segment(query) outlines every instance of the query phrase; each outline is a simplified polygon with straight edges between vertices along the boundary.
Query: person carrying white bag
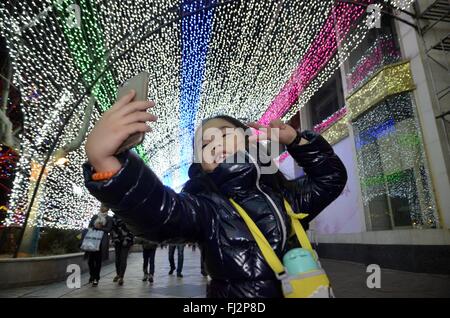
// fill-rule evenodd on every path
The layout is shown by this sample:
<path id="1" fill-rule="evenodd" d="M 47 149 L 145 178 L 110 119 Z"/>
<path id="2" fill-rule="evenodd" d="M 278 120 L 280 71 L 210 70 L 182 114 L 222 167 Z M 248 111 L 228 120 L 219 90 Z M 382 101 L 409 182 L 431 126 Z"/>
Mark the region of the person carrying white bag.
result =
<path id="1" fill-rule="evenodd" d="M 99 213 L 93 216 L 89 224 L 89 228 L 82 242 L 81 249 L 86 252 L 85 256 L 88 260 L 90 275 L 89 283 L 92 283 L 93 286 L 97 286 L 100 279 L 100 274 L 102 263 L 102 261 L 109 259 L 109 233 L 111 232 L 113 224 L 112 218 L 108 214 L 108 209 L 105 205 L 101 205 Z"/>

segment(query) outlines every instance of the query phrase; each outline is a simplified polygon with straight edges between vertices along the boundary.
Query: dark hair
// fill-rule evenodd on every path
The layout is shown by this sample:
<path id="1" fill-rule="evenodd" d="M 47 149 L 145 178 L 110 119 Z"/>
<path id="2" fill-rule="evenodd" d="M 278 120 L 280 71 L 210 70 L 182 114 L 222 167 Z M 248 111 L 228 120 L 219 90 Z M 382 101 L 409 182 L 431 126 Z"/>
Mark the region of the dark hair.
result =
<path id="1" fill-rule="evenodd" d="M 239 120 L 233 117 L 226 115 L 216 115 L 218 116 L 211 117 L 206 119 L 202 121 L 202 125 L 211 120 L 216 119 L 222 119 L 234 125 L 235 127 L 244 129 L 245 130 L 250 128 L 250 127 Z"/>
<path id="2" fill-rule="evenodd" d="M 202 188 L 210 192 L 219 193 L 220 192 L 215 183 L 211 179 L 208 174 L 204 171 L 199 163 L 194 163 L 189 170 L 190 170 L 189 175 L 192 178 L 195 174 L 195 178 L 199 181 Z M 281 192 L 285 188 L 289 188 L 292 186 L 281 171 L 277 170 L 275 174 L 265 176 L 263 182 L 266 181 L 267 184 L 272 187 L 274 191 Z M 221 119 L 226 121 L 230 123 L 237 128 L 241 128 L 245 131 L 250 128 L 250 127 L 239 120 L 230 116 L 226 115 L 219 115 L 202 120 L 201 126 L 207 122 L 214 119 Z M 247 151 L 249 146 L 248 137 L 246 133 L 245 143 L 245 147 Z"/>

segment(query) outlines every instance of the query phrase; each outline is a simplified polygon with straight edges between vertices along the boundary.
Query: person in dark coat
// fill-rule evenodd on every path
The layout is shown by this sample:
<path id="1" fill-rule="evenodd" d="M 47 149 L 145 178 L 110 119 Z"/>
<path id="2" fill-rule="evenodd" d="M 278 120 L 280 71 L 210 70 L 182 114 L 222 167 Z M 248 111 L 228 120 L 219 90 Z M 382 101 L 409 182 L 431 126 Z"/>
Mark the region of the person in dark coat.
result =
<path id="1" fill-rule="evenodd" d="M 201 255 L 200 260 L 200 265 L 201 273 L 203 277 L 207 277 L 208 275 L 205 268 L 205 254 L 203 250 L 203 249 L 200 248 Z"/>
<path id="2" fill-rule="evenodd" d="M 158 244 L 150 241 L 143 238 L 137 237 L 136 242 L 137 243 L 142 245 L 143 253 L 143 268 L 144 276 L 142 280 L 143 281 L 147 281 L 147 280 L 151 283 L 155 282 L 154 281 L 155 265 L 155 256 L 158 245 Z"/>
<path id="3" fill-rule="evenodd" d="M 118 282 L 119 286 L 124 284 L 124 277 L 127 265 L 127 262 L 129 251 L 134 242 L 134 237 L 133 233 L 129 230 L 124 222 L 115 214 L 113 217 L 113 225 L 111 233 L 112 241 L 114 245 L 115 251 L 115 257 L 116 275 L 113 280 L 113 282 Z"/>
<path id="4" fill-rule="evenodd" d="M 108 260 L 109 256 L 109 232 L 111 231 L 113 224 L 112 218 L 108 214 L 109 208 L 102 204 L 99 213 L 92 217 L 89 224 L 89 228 L 94 229 L 100 230 L 104 232 L 100 245 L 100 250 L 95 252 L 86 252 L 85 256 L 88 260 L 88 264 L 90 273 L 90 277 L 89 281 L 94 287 L 97 286 L 100 279 L 100 274 L 102 265 L 102 261 Z"/>
<path id="5" fill-rule="evenodd" d="M 182 272 L 184 260 L 184 251 L 185 245 L 183 244 L 170 244 L 169 247 L 168 256 L 170 267 L 169 275 L 172 275 L 175 269 L 177 273 L 177 277 L 181 278 L 183 277 Z M 175 265 L 175 249 L 177 252 L 177 265 Z"/>
<path id="6" fill-rule="evenodd" d="M 330 145 L 322 136 L 310 131 L 299 132 L 279 120 L 271 121 L 270 127 L 278 129 L 278 138 L 270 132 L 264 135 L 244 135 L 242 128 L 248 127 L 235 119 L 227 116 L 220 116 L 204 121 L 195 134 L 194 154 L 202 160 L 193 163 L 189 170 L 190 179 L 179 194 L 164 185 L 148 166 L 132 151 L 127 151 L 115 156 L 116 151 L 127 137 L 134 133 L 151 131 L 145 122 L 157 119 L 146 111 L 153 102 L 131 102 L 134 96 L 133 92 L 118 101 L 102 117 L 91 132 L 86 143 L 88 162 L 84 164 L 85 185 L 92 195 L 104 202 L 127 223 L 135 234 L 156 242 L 181 243 L 197 242 L 204 251 L 206 271 L 211 278 L 207 287 L 207 297 L 218 298 L 261 297 L 283 297 L 281 283 L 265 260 L 250 231 L 230 201 L 230 197 L 240 205 L 254 221 L 281 259 L 288 250 L 298 246 L 297 240 L 291 234 L 291 222 L 284 208 L 283 197 L 289 202 L 295 212 L 309 214 L 302 221 L 304 227 L 327 206 L 340 195 L 347 181 L 346 169 Z M 305 175 L 299 179 L 287 181 L 279 170 L 272 174 L 260 174 L 263 163 L 251 155 L 251 148 L 263 145 L 258 139 L 264 137 L 285 145 L 288 152 L 304 170 Z M 252 122 L 251 127 L 261 130 L 261 125 Z M 211 127 L 221 134 L 207 134 Z"/>

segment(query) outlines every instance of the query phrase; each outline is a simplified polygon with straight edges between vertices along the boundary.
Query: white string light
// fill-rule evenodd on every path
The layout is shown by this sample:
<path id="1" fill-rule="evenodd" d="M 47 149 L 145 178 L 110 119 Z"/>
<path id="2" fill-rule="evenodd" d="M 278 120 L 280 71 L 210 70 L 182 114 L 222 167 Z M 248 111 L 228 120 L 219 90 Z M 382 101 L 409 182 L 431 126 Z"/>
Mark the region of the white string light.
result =
<path id="1" fill-rule="evenodd" d="M 177 19 L 183 1 L 173 0 L 145 1 L 80 0 L 82 30 L 71 30 L 65 23 L 64 8 L 70 1 L 32 0 L 27 2 L 11 1 L 8 6 L 1 4 L 0 33 L 6 38 L 15 71 L 13 81 L 21 90 L 22 98 L 29 103 L 22 108 L 25 114 L 21 156 L 16 171 L 6 224 L 22 223 L 27 207 L 30 189 L 30 173 L 32 161 L 42 164 L 57 131 L 73 105 L 100 70 L 91 67 L 111 49 L 108 61 L 112 61 L 137 41 L 146 32 L 167 23 L 161 30 L 141 41 L 122 58 L 112 65 L 111 70 L 93 91 L 102 111 L 114 101 L 117 85 L 141 71 L 150 73 L 150 97 L 157 102 L 153 112 L 160 118 L 153 126 L 153 133 L 147 134 L 142 147 L 147 154 L 148 164 L 161 178 L 171 171 L 172 185 L 179 188 L 185 177 L 177 168 L 180 164 L 182 148 L 189 146 L 180 142 L 180 121 L 185 120 L 195 123 L 220 112 L 244 120 L 258 120 L 289 79 L 329 16 L 335 2 L 331 0 L 291 1 L 239 1 L 223 4 L 218 0 L 208 3 L 217 4 L 213 11 L 211 29 L 194 19 L 185 26 Z M 68 155 L 69 164 L 64 167 L 50 165 L 39 200 L 39 225 L 61 228 L 81 228 L 90 214 L 98 210 L 99 204 L 84 188 L 81 167 L 86 158 L 83 146 Z M 201 94 L 196 115 L 180 114 L 180 107 L 183 60 L 183 27 L 187 27 L 194 34 L 203 35 L 210 31 L 209 41 L 200 88 Z M 363 20 L 341 43 L 338 56 L 332 57 L 299 98 L 301 102 L 291 108 L 286 117 L 296 112 L 330 76 L 367 32 Z M 90 98 L 84 98 L 65 127 L 56 149 L 73 140 L 82 124 L 84 112 Z M 97 108 L 93 113 L 89 130 L 100 116 Z M 53 8 L 36 21 L 37 13 L 49 8 Z M 128 39 L 121 41 L 122 37 L 137 28 Z M 100 59 L 99 68 L 107 66 L 105 60 Z M 145 28 L 138 28 L 150 20 Z M 113 47 L 119 41 L 119 47 Z"/>

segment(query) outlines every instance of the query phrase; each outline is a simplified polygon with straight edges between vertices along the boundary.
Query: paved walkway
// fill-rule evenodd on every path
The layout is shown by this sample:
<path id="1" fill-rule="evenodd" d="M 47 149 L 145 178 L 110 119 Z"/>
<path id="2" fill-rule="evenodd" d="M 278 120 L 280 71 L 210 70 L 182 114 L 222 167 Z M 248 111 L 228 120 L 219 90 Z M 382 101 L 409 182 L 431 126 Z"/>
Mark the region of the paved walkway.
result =
<path id="1" fill-rule="evenodd" d="M 205 288 L 207 281 L 200 273 L 199 263 L 200 259 L 200 253 L 198 249 L 194 252 L 189 248 L 185 248 L 185 263 L 183 271 L 184 278 L 178 278 L 174 275 L 168 276 L 169 267 L 166 249 L 157 249 L 155 283 L 142 282 L 142 260 L 141 253 L 134 253 L 129 256 L 128 265 L 125 277 L 125 283 L 122 287 L 112 282 L 115 273 L 114 264 L 104 266 L 101 273 L 102 277 L 98 287 L 91 287 L 88 283 L 88 274 L 82 274 L 82 285 L 80 289 L 69 289 L 64 281 L 42 286 L 0 290 L 0 297 L 56 297 L 74 298 L 85 297 L 89 298 L 134 297 L 147 298 L 170 297 L 183 297 L 200 298 L 205 297 Z M 330 260 L 321 260 L 329 275 L 337 297 L 369 297 L 373 298 L 390 297 L 450 297 L 450 276 L 413 273 L 389 270 L 382 270 L 381 277 L 381 289 L 369 289 L 366 285 L 366 280 L 369 275 L 366 271 L 366 267 L 361 264 Z"/>

